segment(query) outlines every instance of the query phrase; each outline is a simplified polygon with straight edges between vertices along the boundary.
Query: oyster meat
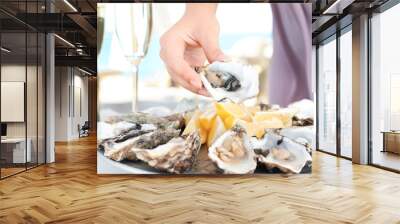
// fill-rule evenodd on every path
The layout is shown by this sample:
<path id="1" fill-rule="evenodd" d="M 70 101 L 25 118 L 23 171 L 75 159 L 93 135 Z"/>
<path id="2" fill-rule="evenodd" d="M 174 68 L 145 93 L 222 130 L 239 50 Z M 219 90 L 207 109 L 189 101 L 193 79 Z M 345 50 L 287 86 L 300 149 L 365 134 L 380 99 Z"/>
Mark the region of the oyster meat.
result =
<path id="1" fill-rule="evenodd" d="M 229 92 L 235 91 L 241 88 L 241 84 L 239 80 L 231 73 L 224 71 L 216 72 L 218 71 L 205 70 L 204 74 L 206 79 L 207 79 L 213 88 L 222 88 Z"/>
<path id="2" fill-rule="evenodd" d="M 257 164 L 254 151 L 251 146 L 250 140 L 245 131 L 242 127 L 236 125 L 230 130 L 226 132 L 218 138 L 216 140 L 209 149 L 208 156 L 218 167 L 221 170 L 226 174 L 242 174 L 253 173 L 256 168 Z"/>
<path id="3" fill-rule="evenodd" d="M 249 98 L 255 97 L 259 93 L 258 75 L 256 71 L 250 66 L 241 64 L 236 62 L 219 62 L 217 61 L 205 67 L 195 69 L 199 73 L 203 84 L 206 89 L 214 99 L 218 101 L 222 99 L 227 98 L 235 102 L 240 102 Z"/>
<path id="4" fill-rule="evenodd" d="M 135 152 L 138 159 L 145 162 L 150 166 L 160 170 L 166 171 L 172 173 L 178 173 L 178 174 L 186 172 L 190 170 L 195 162 L 195 160 L 201 146 L 199 133 L 194 132 L 186 136 L 182 136 L 173 138 L 165 144 L 160 145 L 155 148 L 151 149 L 136 149 Z"/>
<path id="5" fill-rule="evenodd" d="M 254 149 L 257 155 L 258 161 L 263 164 L 269 169 L 277 167 L 284 173 L 300 173 L 305 166 L 312 161 L 312 159 L 307 146 L 294 141 L 288 138 L 274 133 L 269 132 L 265 134 L 264 139 L 256 141 L 254 139 L 252 142 L 255 148 Z M 256 147 L 253 142 L 257 142 L 258 144 Z"/>

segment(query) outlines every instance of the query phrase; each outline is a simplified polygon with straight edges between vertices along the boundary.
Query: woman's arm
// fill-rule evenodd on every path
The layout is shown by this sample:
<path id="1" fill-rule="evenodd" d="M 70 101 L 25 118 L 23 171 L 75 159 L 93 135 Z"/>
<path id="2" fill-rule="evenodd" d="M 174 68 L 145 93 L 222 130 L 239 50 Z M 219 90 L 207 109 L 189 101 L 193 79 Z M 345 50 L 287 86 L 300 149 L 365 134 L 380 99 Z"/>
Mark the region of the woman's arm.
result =
<path id="1" fill-rule="evenodd" d="M 201 81 L 197 73 L 194 71 L 193 67 L 202 66 L 207 58 L 210 63 L 217 60 L 224 60 L 225 57 L 219 47 L 219 24 L 216 18 L 217 3 L 188 3 L 183 17 L 161 37 L 160 41 L 161 47 L 160 55 L 166 66 L 173 80 L 190 91 L 207 96 L 207 92 L 203 89 Z"/>

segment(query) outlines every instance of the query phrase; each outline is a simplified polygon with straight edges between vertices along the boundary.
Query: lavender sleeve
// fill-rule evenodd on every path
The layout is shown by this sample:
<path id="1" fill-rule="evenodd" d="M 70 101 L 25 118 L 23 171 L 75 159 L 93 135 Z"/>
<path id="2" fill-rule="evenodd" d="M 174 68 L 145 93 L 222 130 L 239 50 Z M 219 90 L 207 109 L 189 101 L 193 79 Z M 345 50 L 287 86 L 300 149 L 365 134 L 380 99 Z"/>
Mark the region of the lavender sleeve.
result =
<path id="1" fill-rule="evenodd" d="M 310 3 L 277 3 L 271 5 L 273 16 L 273 55 L 270 68 L 268 85 L 270 103 L 286 106 L 292 102 L 306 98 L 312 100 L 311 81 L 311 55 L 312 49 L 311 26 L 311 17 L 312 15 Z"/>

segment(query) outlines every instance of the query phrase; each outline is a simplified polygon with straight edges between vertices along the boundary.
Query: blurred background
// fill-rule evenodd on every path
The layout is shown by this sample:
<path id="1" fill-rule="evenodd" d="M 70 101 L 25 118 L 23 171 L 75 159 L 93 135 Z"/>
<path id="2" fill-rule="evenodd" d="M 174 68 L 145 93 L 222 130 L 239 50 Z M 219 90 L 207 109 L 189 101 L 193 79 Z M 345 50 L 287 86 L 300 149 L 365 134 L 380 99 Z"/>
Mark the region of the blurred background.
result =
<path id="1" fill-rule="evenodd" d="M 226 4 L 218 5 L 217 17 L 220 23 L 220 47 L 228 56 L 252 65 L 256 68 L 260 77 L 260 93 L 259 100 L 266 101 L 266 82 L 269 60 L 272 54 L 272 17 L 269 4 L 265 3 L 249 4 Z M 174 3 L 162 4 L 153 3 L 152 8 L 152 29 L 147 53 L 140 62 L 138 73 L 138 104 L 136 108 L 141 111 L 153 106 L 174 108 L 178 102 L 185 98 L 199 100 L 207 100 L 202 97 L 194 94 L 180 87 L 174 85 L 159 56 L 160 48 L 159 42 L 160 36 L 182 17 L 185 9 L 185 4 Z M 132 112 L 131 100 L 134 93 L 130 62 L 125 58 L 115 31 L 115 20 L 116 16 L 115 4 L 107 4 L 98 4 L 98 12 L 104 19 L 104 32 L 102 46 L 98 56 L 99 92 L 99 114 L 100 118 L 107 115 Z"/>

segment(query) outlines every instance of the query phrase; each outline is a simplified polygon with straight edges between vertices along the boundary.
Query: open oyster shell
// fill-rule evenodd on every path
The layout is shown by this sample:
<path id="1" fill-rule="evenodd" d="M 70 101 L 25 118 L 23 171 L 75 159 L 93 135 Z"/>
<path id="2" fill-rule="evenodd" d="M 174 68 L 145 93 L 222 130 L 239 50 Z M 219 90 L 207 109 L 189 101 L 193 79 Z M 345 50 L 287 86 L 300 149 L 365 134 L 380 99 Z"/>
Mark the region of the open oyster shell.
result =
<path id="1" fill-rule="evenodd" d="M 199 133 L 194 132 L 186 136 L 176 137 L 172 139 L 165 144 L 160 145 L 155 148 L 151 149 L 135 149 L 136 157 L 140 160 L 146 162 L 150 166 L 160 170 L 166 171 L 172 173 L 176 173 L 180 174 L 190 170 L 194 163 L 197 155 L 201 146 Z"/>
<path id="2" fill-rule="evenodd" d="M 288 138 L 292 140 L 305 145 L 309 147 L 313 144 L 315 136 L 314 130 L 312 126 L 303 126 L 301 127 L 291 127 L 274 130 L 274 132 L 280 135 Z"/>
<path id="3" fill-rule="evenodd" d="M 238 126 L 234 126 L 231 130 L 227 131 L 214 142 L 209 149 L 208 155 L 210 159 L 214 162 L 223 173 L 228 174 L 242 174 L 253 173 L 256 168 L 257 164 L 254 152 L 251 145 L 250 140 L 245 131 L 242 127 Z"/>
<path id="4" fill-rule="evenodd" d="M 292 121 L 293 126 L 312 126 L 314 123 L 314 119 L 315 107 L 314 102 L 308 99 L 302 99 L 304 100 L 297 101 L 289 105 L 288 108 L 295 111 L 293 118 L 293 123 Z"/>
<path id="5" fill-rule="evenodd" d="M 312 159 L 307 146 L 294 141 L 286 137 L 270 132 L 265 134 L 264 138 L 261 140 L 252 139 L 253 146 L 256 153 L 258 161 L 263 164 L 269 169 L 277 167 L 284 173 L 300 173 L 301 171 Z"/>
<path id="6" fill-rule="evenodd" d="M 249 98 L 255 97 L 258 94 L 259 90 L 258 73 L 250 66 L 241 64 L 237 62 L 219 62 L 217 61 L 203 68 L 198 68 L 197 70 L 200 74 L 200 76 L 204 86 L 213 98 L 218 101 L 222 99 L 226 98 L 230 99 L 235 102 L 240 102 Z"/>

